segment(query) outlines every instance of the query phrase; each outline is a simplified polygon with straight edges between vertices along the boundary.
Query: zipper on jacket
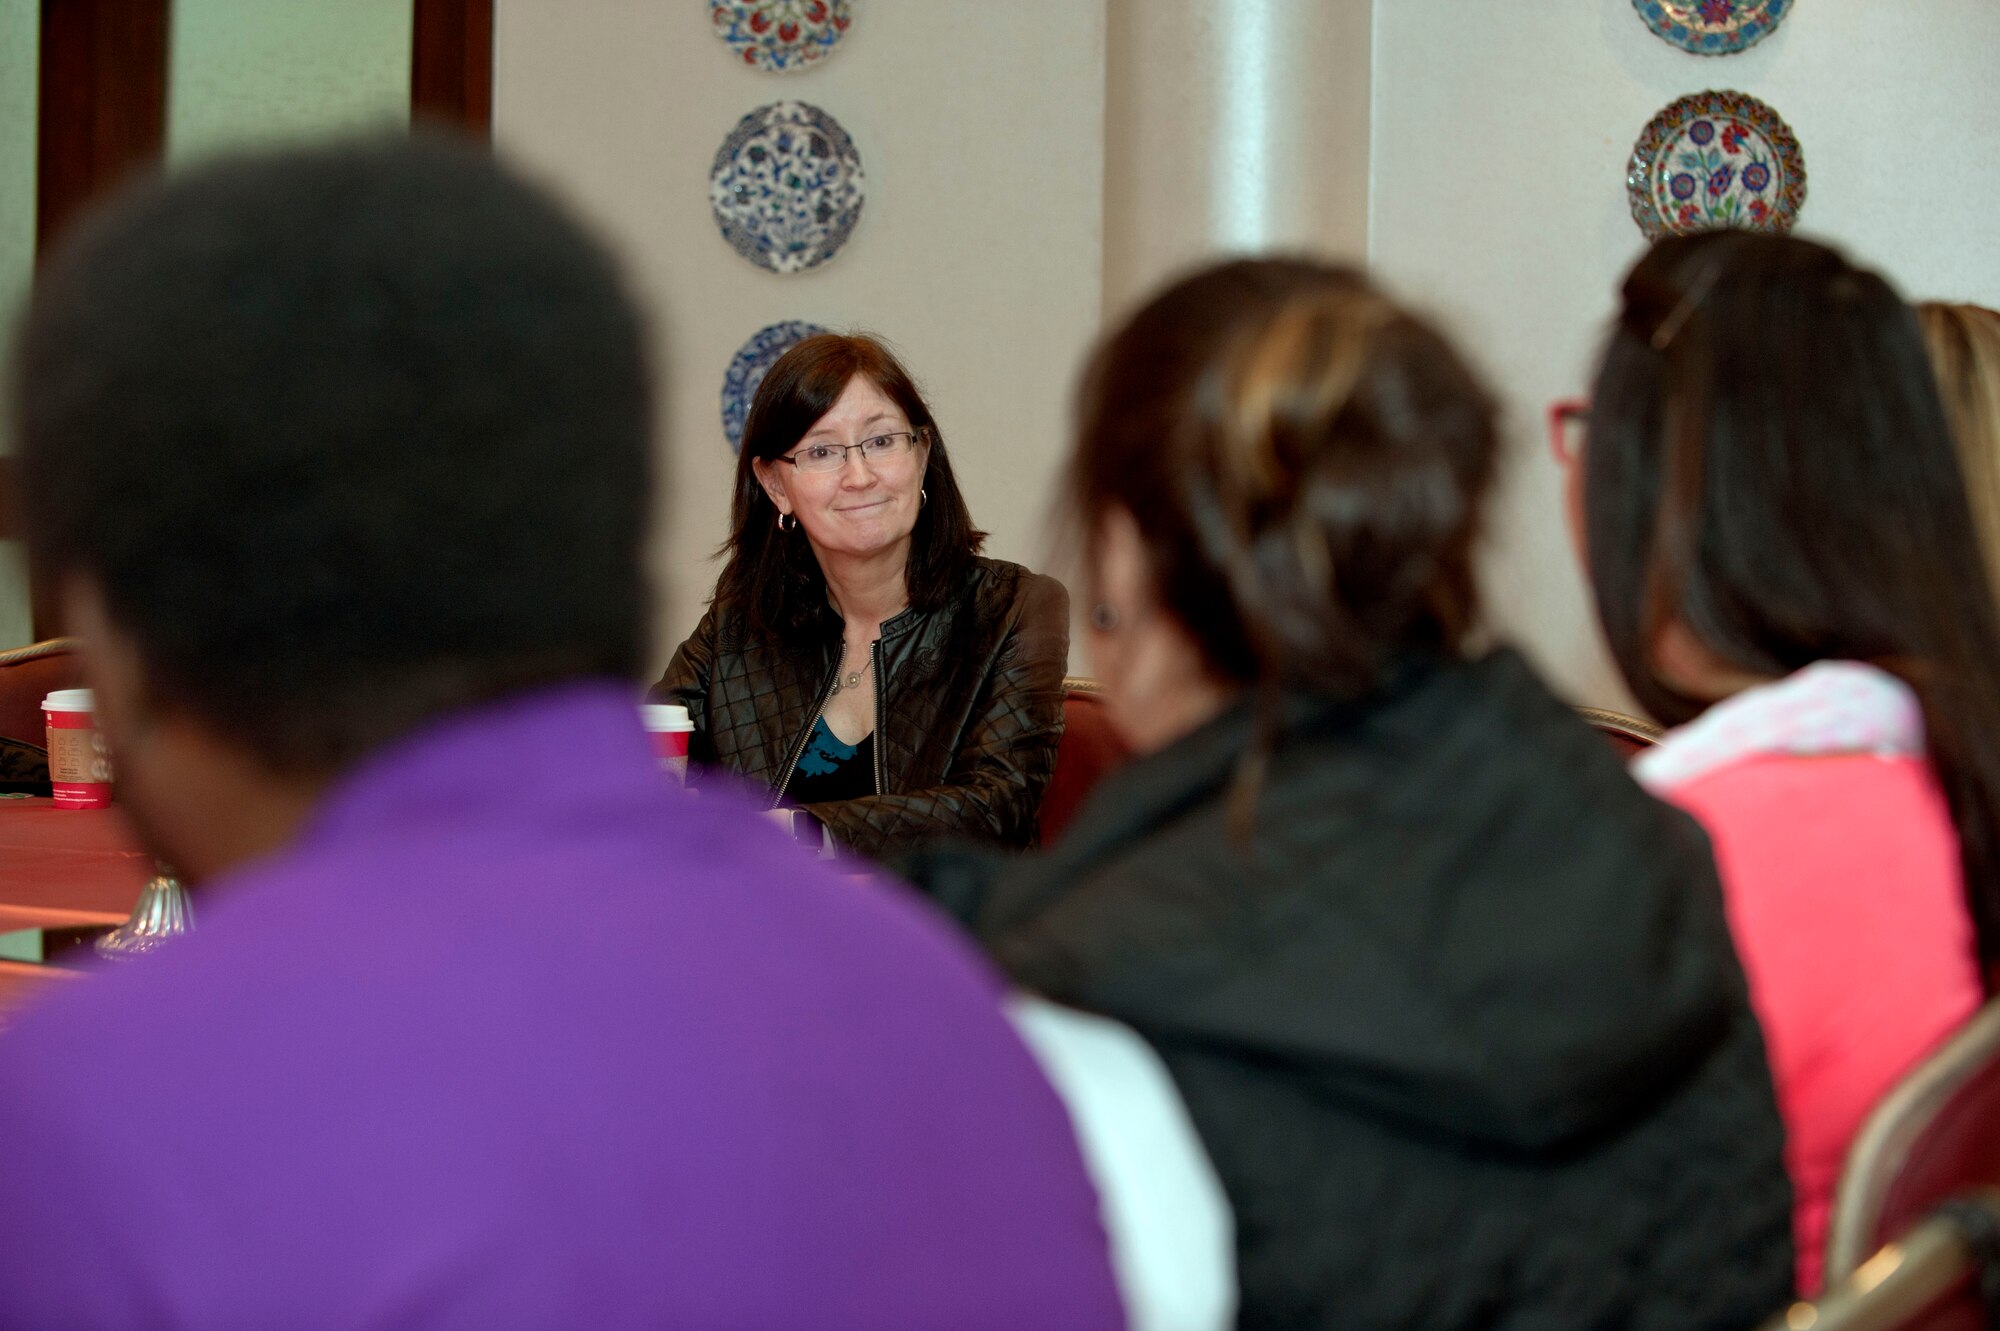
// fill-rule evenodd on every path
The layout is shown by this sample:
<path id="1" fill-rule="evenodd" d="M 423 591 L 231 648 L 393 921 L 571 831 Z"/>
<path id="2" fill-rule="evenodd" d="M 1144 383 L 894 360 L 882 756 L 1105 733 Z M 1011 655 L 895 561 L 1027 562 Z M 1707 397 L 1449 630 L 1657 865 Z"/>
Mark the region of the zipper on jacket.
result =
<path id="1" fill-rule="evenodd" d="M 885 793 L 885 770 L 882 737 L 884 710 L 882 651 L 880 636 L 871 645 L 871 660 L 873 671 L 873 688 L 876 711 L 874 719 L 873 733 L 875 740 L 872 752 L 874 773 L 874 793 L 879 796 Z"/>
<path id="2" fill-rule="evenodd" d="M 814 729 L 821 717 L 842 663 L 837 655 L 824 682 L 818 703 L 811 713 L 807 723 L 791 748 L 790 755 L 779 781 L 774 785 L 768 809 L 775 809 L 782 803 L 785 791 Z"/>

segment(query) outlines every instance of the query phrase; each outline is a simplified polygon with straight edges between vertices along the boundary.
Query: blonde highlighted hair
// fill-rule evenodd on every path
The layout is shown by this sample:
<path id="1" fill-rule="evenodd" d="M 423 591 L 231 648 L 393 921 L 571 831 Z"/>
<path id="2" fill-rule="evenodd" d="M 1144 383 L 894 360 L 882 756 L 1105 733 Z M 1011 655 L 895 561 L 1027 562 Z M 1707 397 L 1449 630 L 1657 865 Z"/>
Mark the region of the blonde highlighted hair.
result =
<path id="1" fill-rule="evenodd" d="M 1099 346 L 1081 385 L 1078 446 L 1070 464 L 1069 498 L 1079 529 L 1089 533 L 1112 507 L 1132 514 L 1152 560 L 1163 599 L 1222 677 L 1243 684 L 1356 696 L 1371 690 L 1403 657 L 1457 654 L 1478 613 L 1471 553 L 1497 454 L 1493 400 L 1444 337 L 1372 286 L 1361 273 L 1299 259 L 1236 261 L 1201 271 L 1166 289 Z"/>
<path id="2" fill-rule="evenodd" d="M 1193 638 L 1214 674 L 1254 692 L 1258 729 L 1232 789 L 1230 823 L 1245 835 L 1265 765 L 1279 740 L 1281 695 L 1293 691 L 1352 700 L 1370 693 L 1418 660 L 1460 655 L 1479 614 L 1471 556 L 1498 456 L 1492 396 L 1442 335 L 1374 288 L 1360 272 L 1301 260 L 1241 260 L 1202 270 L 1165 289 L 1100 344 L 1085 372 L 1067 494 L 1075 528 L 1089 537 L 1113 509 L 1129 513 L 1145 546 L 1162 602 Z"/>
<path id="3" fill-rule="evenodd" d="M 1976 305 L 1927 302 L 1915 307 L 1927 350 L 1950 422 L 1990 579 L 2000 590 L 2000 312 Z"/>

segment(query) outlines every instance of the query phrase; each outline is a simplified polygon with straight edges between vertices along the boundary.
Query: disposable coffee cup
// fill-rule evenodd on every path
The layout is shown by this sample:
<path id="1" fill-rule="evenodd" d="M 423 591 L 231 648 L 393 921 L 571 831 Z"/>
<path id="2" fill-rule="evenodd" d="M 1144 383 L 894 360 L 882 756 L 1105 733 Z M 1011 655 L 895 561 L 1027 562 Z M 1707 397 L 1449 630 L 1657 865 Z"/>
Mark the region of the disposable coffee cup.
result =
<path id="1" fill-rule="evenodd" d="M 110 806 L 113 775 L 107 744 L 95 721 L 93 692 L 88 689 L 57 690 L 46 696 L 42 703 L 47 729 L 47 751 L 55 807 L 70 809 L 98 809 Z"/>
<path id="2" fill-rule="evenodd" d="M 662 770 L 671 774 L 678 783 L 685 784 L 690 739 L 694 727 L 687 708 L 683 705 L 665 704 L 642 704 L 640 708 L 642 723 L 650 736 Z"/>

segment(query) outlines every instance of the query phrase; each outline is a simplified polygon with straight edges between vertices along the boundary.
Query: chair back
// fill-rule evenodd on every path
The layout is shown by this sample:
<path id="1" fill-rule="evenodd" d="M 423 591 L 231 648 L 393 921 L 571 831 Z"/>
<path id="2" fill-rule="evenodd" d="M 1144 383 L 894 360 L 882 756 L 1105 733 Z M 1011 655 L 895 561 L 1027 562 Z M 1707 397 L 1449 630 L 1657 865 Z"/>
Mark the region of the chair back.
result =
<path id="1" fill-rule="evenodd" d="M 1574 709 L 1584 721 L 1600 732 L 1620 755 L 1628 761 L 1646 749 L 1658 743 L 1665 731 L 1653 723 L 1605 709 L 1579 706 Z"/>
<path id="2" fill-rule="evenodd" d="M 1092 679 L 1071 676 L 1064 679 L 1064 733 L 1059 746 L 1055 770 L 1040 807 L 1038 823 L 1039 844 L 1049 845 L 1059 838 L 1099 780 L 1130 758 L 1130 749 L 1110 724 L 1101 695 L 1101 686 Z"/>
<path id="3" fill-rule="evenodd" d="M 81 686 L 82 668 L 75 638 L 55 638 L 0 653 L 0 792 L 49 794 L 45 723 L 40 704 L 49 692 Z"/>
<path id="4" fill-rule="evenodd" d="M 1825 1275 L 1829 1287 L 1851 1273 L 1890 1238 L 1910 1228 L 1946 1198 L 1979 1187 L 2000 1188 L 2000 1000 L 1991 1001 L 1891 1091 L 1870 1114 L 1851 1145 L 1835 1196 L 1828 1226 Z"/>
<path id="5" fill-rule="evenodd" d="M 1873 1253 L 1855 1269 L 1812 1300 L 1796 1302 L 1766 1321 L 1759 1331 L 1987 1331 L 2000 1324 L 2000 1303 L 1994 1296 L 2000 1285 L 2000 1192 L 1982 1188 L 1946 1200 L 1919 1223 Z"/>

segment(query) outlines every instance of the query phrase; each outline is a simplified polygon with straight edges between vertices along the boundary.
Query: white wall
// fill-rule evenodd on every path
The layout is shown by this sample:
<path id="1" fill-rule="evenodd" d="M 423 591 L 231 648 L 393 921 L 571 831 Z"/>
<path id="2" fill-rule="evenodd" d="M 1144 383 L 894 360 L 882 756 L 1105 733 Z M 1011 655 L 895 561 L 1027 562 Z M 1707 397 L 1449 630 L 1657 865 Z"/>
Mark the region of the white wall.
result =
<path id="1" fill-rule="evenodd" d="M 1321 226 L 1288 223 L 1282 238 L 1353 252 L 1353 203 L 1365 200 L 1367 253 L 1386 282 L 1457 332 L 1506 399 L 1509 457 L 1484 570 L 1494 615 L 1577 700 L 1630 707 L 1602 651 L 1558 511 L 1558 475 L 1541 439 L 1542 406 L 1583 389 L 1619 276 L 1644 246 L 1626 206 L 1622 175 L 1632 144 L 1651 115 L 1686 92 L 1733 87 L 1770 101 L 1801 137 L 1811 186 L 1802 229 L 1847 245 L 1915 294 L 2000 300 L 2000 0 L 1803 0 L 1775 35 L 1736 57 L 1688 56 L 1650 35 L 1627 0 L 1371 0 L 1331 0 L 1302 20 L 1298 0 L 860 0 L 854 27 L 831 58 L 799 75 L 764 75 L 733 62 L 692 0 L 498 0 L 495 141 L 575 199 L 628 253 L 643 294 L 660 307 L 668 480 L 655 565 L 665 608 L 656 637 L 662 657 L 693 622 L 716 571 L 705 558 L 723 535 L 732 460 L 720 437 L 717 396 L 727 360 L 756 328 L 785 317 L 879 330 L 901 346 L 933 397 L 979 518 L 1002 556 L 1043 563 L 1045 505 L 1064 442 L 1075 365 L 1097 329 L 1103 292 L 1116 305 L 1156 267 L 1193 257 L 1222 153 L 1242 156 L 1243 108 L 1258 109 L 1269 140 L 1258 160 L 1285 163 L 1300 122 L 1311 123 L 1325 152 L 1309 188 L 1280 178 L 1265 211 L 1295 196 L 1327 199 Z M 869 177 L 869 204 L 845 252 L 817 271 L 781 277 L 759 271 L 727 249 L 709 217 L 705 181 L 715 147 L 741 114 L 779 97 L 819 103 L 854 135 Z M 1242 78 L 1288 79 L 1252 37 L 1252 21 L 1293 25 L 1327 87 L 1300 88 L 1290 119 Z"/>
<path id="2" fill-rule="evenodd" d="M 1371 0 L 1109 0 L 1107 21 L 1104 318 L 1115 323 L 1150 295 L 1162 279 L 1220 253 L 1303 248 L 1351 263 L 1363 261 L 1367 249 Z"/>
<path id="3" fill-rule="evenodd" d="M 1992 0 L 1802 0 L 1777 32 L 1742 54 L 1714 59 L 1685 54 L 1650 35 L 1627 0 L 1375 0 L 1370 249 L 1379 273 L 1402 293 L 1440 314 L 1473 350 L 1508 401 L 1512 466 L 1497 511 L 1487 581 L 1496 619 L 1527 643 L 1559 683 L 1583 701 L 1629 706 L 1603 655 L 1560 519 L 1557 471 L 1541 438 L 1541 409 L 1553 397 L 1583 392 L 1619 277 L 1644 246 L 1628 214 L 1622 177 L 1632 144 L 1650 117 L 1680 95 L 1713 88 L 1741 90 L 1769 102 L 1792 127 L 1804 150 L 1809 186 L 1800 231 L 1833 240 L 1885 272 L 1913 297 L 1943 296 L 2000 306 L 2000 4 Z"/>
<path id="4" fill-rule="evenodd" d="M 992 532 L 991 554 L 1042 564 L 1049 482 L 1065 441 L 1071 375 L 1096 328 L 1102 266 L 1104 7 L 1098 0 L 865 0 L 836 51 L 805 71 L 775 76 L 743 67 L 709 31 L 706 5 L 687 0 L 500 0 L 496 10 L 494 142 L 564 192 L 618 242 L 658 317 L 667 473 L 655 570 L 664 608 L 655 634 L 661 662 L 696 620 L 718 570 L 706 557 L 724 536 L 734 460 L 722 437 L 718 400 L 724 369 L 743 341 L 762 326 L 787 317 L 878 331 L 901 349 L 940 421 L 977 521 Z M 828 110 L 853 136 L 867 177 L 867 204 L 848 244 L 834 260 L 804 274 L 771 275 L 737 256 L 722 239 L 709 212 L 707 176 L 717 146 L 743 114 L 778 99 L 801 99 Z"/>

